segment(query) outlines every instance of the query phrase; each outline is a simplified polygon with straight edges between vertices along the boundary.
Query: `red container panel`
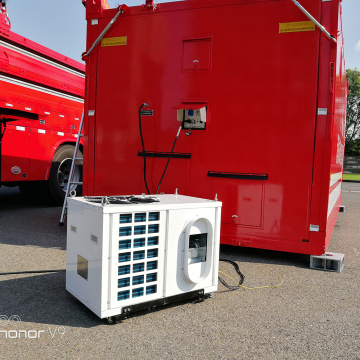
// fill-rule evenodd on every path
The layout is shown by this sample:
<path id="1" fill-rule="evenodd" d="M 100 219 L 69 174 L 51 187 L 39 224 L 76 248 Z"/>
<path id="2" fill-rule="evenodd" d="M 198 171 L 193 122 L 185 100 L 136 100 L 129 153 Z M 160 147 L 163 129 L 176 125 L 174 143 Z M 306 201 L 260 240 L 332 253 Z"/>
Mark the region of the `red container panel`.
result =
<path id="1" fill-rule="evenodd" d="M 326 239 L 332 231 L 340 199 L 329 190 L 330 177 L 337 178 L 341 188 L 342 163 L 339 157 L 335 167 L 334 159 L 342 155 L 344 139 L 335 129 L 344 127 L 345 77 L 338 75 L 339 52 L 343 51 L 339 0 L 329 2 L 302 0 L 301 4 L 333 34 L 339 33 L 337 45 L 321 34 L 292 2 L 287 0 L 239 1 L 192 0 L 163 4 L 153 12 L 140 7 L 131 8 L 130 13 L 122 14 L 106 35 L 106 39 L 126 37 L 127 42 L 117 46 L 98 46 L 87 59 L 87 84 L 86 113 L 95 109 L 95 116 L 86 116 L 84 190 L 86 195 L 128 194 L 146 192 L 143 177 L 143 157 L 137 155 L 142 148 L 139 133 L 138 109 L 142 103 L 147 102 L 155 114 L 142 117 L 142 130 L 147 151 L 162 153 L 170 151 L 179 125 L 176 109 L 188 108 L 190 104 L 206 103 L 206 130 L 182 130 L 175 147 L 176 153 L 191 154 L 189 159 L 172 158 L 160 190 L 172 194 L 177 187 L 180 193 L 207 198 L 217 198 L 223 202 L 221 243 L 321 255 L 327 247 Z M 96 5 L 88 3 L 87 7 L 88 21 L 88 49 L 116 13 L 114 9 L 96 13 Z M 147 177 L 151 193 L 155 192 L 166 163 L 165 158 L 148 158 Z M 280 28 L 292 29 L 300 24 L 307 30 L 282 32 Z M 333 107 L 335 103 L 341 103 L 337 116 Z M 98 25 L 91 25 L 91 18 L 99 18 Z"/>

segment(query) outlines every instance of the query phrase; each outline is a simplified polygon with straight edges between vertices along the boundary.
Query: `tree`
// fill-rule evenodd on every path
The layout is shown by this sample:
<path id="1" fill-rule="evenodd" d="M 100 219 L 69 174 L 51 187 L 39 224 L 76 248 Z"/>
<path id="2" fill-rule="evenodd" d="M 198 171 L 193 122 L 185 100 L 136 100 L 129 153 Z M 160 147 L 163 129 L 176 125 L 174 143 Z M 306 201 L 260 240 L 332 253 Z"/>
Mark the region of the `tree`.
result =
<path id="1" fill-rule="evenodd" d="M 350 155 L 354 150 L 358 149 L 358 146 L 353 146 L 355 141 L 356 143 L 360 142 L 357 140 L 360 136 L 360 71 L 357 68 L 353 69 L 346 69 L 347 78 L 349 83 L 349 92 L 347 100 L 346 132 L 345 147 L 345 152 Z"/>

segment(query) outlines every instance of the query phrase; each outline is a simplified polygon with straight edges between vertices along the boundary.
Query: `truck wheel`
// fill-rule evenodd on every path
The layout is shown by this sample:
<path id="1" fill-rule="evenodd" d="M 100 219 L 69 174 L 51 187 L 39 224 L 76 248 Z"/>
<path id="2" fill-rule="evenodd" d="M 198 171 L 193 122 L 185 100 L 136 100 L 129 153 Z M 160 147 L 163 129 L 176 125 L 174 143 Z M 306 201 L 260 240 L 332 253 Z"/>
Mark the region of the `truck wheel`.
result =
<path id="1" fill-rule="evenodd" d="M 61 206 L 63 203 L 67 188 L 69 186 L 71 165 L 75 147 L 71 145 L 61 145 L 57 150 L 55 154 L 53 159 L 50 173 L 48 182 L 48 186 L 53 202 Z M 73 175 L 72 181 L 81 182 L 82 180 L 82 160 L 76 160 Z M 81 195 L 82 191 L 82 186 L 80 185 L 72 184 L 69 191 L 76 190 L 77 195 Z M 82 158 L 83 156 L 80 150 L 78 150 L 77 158 Z"/>

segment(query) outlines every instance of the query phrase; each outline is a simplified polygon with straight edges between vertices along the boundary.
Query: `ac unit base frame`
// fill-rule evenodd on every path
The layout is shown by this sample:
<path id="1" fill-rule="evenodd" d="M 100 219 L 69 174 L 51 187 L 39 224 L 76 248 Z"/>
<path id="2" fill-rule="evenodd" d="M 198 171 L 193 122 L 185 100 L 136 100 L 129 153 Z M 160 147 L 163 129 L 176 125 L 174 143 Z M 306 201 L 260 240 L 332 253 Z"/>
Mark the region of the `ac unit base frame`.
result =
<path id="1" fill-rule="evenodd" d="M 129 318 L 134 313 L 140 312 L 146 310 L 151 310 L 156 308 L 158 309 L 162 307 L 167 305 L 179 303 L 183 301 L 187 301 L 194 300 L 198 302 L 201 302 L 208 298 L 213 296 L 212 292 L 205 294 L 204 290 L 199 290 L 191 292 L 177 295 L 152 301 L 134 305 L 123 308 L 121 314 L 112 317 L 108 317 L 108 322 L 111 323 L 115 321 L 121 321 Z"/>

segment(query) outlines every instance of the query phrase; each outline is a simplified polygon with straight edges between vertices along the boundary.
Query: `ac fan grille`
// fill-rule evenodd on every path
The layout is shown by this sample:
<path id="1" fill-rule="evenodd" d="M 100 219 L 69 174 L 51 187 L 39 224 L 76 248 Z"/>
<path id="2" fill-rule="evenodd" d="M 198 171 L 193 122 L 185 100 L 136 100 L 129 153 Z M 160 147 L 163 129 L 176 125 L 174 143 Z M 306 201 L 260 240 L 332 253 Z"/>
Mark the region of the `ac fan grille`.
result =
<path id="1" fill-rule="evenodd" d="M 138 213 L 125 213 L 119 215 L 119 232 L 118 275 L 117 284 L 118 292 L 117 300 L 120 301 L 156 294 L 157 290 L 159 246 L 160 216 L 160 212 L 142 212 Z"/>

